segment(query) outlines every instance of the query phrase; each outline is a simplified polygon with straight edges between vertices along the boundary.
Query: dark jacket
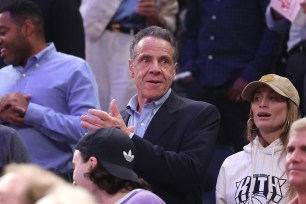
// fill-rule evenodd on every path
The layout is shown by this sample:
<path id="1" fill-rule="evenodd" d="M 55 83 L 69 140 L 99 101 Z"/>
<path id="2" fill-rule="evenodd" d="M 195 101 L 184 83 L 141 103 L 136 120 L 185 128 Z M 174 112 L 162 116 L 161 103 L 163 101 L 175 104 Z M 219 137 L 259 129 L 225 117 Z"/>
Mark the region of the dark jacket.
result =
<path id="1" fill-rule="evenodd" d="M 19 137 L 17 132 L 13 129 L 2 125 L 0 125 L 0 174 L 2 173 L 3 167 L 7 164 L 14 162 L 15 163 L 29 163 L 30 161 L 28 153 L 24 145 Z"/>
<path id="2" fill-rule="evenodd" d="M 162 198 L 168 204 L 177 204 L 182 203 L 186 204 L 201 203 L 202 187 L 202 179 L 212 157 L 219 126 L 220 115 L 216 107 L 208 103 L 195 101 L 177 96 L 173 91 L 169 97 L 153 117 L 145 133 L 143 138 L 136 135 L 132 137 L 136 147 L 137 157 L 135 161 L 135 171 L 142 177 L 149 182 L 154 192 Z M 122 111 L 122 115 L 127 124 L 129 115 L 126 111 Z"/>

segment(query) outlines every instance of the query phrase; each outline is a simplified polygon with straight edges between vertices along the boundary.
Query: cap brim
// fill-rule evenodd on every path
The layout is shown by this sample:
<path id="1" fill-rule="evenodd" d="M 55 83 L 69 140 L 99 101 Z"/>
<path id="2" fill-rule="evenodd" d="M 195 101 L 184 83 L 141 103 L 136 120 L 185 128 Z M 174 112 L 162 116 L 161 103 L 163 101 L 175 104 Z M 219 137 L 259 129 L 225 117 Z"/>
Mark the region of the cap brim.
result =
<path id="1" fill-rule="evenodd" d="M 285 93 L 276 86 L 272 86 L 272 85 L 265 82 L 256 81 L 249 83 L 243 90 L 241 96 L 244 100 L 248 101 L 252 101 L 252 97 L 255 90 L 260 87 L 263 86 L 267 86 L 269 87 L 277 93 L 284 97 L 289 98 Z"/>
<path id="2" fill-rule="evenodd" d="M 252 82 L 247 85 L 243 90 L 241 94 L 241 96 L 244 100 L 249 101 L 251 101 L 252 100 L 253 92 L 258 88 L 265 85 L 270 87 L 269 85 L 263 82 L 255 81 L 256 82 Z"/>
<path id="3" fill-rule="evenodd" d="M 101 163 L 106 170 L 112 175 L 121 179 L 123 179 L 133 181 L 138 181 L 138 175 L 132 170 L 128 168 L 114 164 L 109 162 L 103 161 L 101 161 Z"/>

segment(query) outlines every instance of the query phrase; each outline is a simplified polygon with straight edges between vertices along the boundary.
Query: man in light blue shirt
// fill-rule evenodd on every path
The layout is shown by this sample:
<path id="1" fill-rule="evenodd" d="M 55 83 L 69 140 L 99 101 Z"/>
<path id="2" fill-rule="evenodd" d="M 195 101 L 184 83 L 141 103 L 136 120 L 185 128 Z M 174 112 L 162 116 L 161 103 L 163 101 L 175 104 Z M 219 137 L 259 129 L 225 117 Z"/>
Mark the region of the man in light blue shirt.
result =
<path id="1" fill-rule="evenodd" d="M 12 127 L 18 131 L 29 152 L 32 161 L 37 164 L 58 174 L 66 178 L 72 173 L 72 166 L 70 162 L 72 159 L 73 151 L 78 140 L 86 133 L 86 129 L 80 126 L 80 115 L 86 113 L 89 108 L 99 108 L 96 83 L 90 67 L 85 61 L 80 58 L 58 52 L 53 43 L 46 43 L 44 38 L 42 17 L 39 9 L 34 3 L 27 1 L 11 2 L 0 9 L 0 54 L 7 66 L 0 70 L 0 121 L 5 125 Z"/>

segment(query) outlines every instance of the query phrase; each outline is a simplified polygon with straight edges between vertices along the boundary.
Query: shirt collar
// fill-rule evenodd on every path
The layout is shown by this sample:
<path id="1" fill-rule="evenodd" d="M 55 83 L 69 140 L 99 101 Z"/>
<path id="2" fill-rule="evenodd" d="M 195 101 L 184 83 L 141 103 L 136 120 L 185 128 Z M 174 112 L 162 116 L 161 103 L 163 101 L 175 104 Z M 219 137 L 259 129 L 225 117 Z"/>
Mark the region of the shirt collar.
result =
<path id="1" fill-rule="evenodd" d="M 131 99 L 128 103 L 126 107 L 126 111 L 130 114 L 134 114 L 132 113 L 137 112 L 138 104 L 138 100 L 137 95 L 136 95 L 131 98 Z M 161 98 L 155 101 L 150 102 L 152 103 L 145 104 L 144 108 L 145 107 L 148 106 L 153 106 L 155 108 L 159 107 L 166 101 L 169 96 L 171 92 L 171 87 Z"/>
<path id="2" fill-rule="evenodd" d="M 47 47 L 46 47 L 42 50 L 34 55 L 28 58 L 27 62 L 25 66 L 25 67 L 18 65 L 20 66 L 14 66 L 14 68 L 15 68 L 19 71 L 21 71 L 25 69 L 28 69 L 29 66 L 30 68 L 32 64 L 36 62 L 40 61 L 48 56 L 50 52 L 56 51 L 56 49 L 54 45 L 54 43 L 47 43 Z"/>
<path id="3" fill-rule="evenodd" d="M 54 43 L 47 43 L 47 47 L 42 50 L 35 55 L 32 57 L 34 57 L 38 60 L 42 59 L 46 57 L 47 57 L 50 52 L 56 51 L 56 49 L 54 45 Z"/>

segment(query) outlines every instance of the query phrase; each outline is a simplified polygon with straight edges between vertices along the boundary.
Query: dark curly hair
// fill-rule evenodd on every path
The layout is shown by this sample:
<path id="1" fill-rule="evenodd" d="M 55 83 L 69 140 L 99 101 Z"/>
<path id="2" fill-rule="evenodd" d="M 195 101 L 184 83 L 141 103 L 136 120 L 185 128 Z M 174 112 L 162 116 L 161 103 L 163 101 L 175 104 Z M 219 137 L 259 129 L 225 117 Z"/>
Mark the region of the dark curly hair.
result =
<path id="1" fill-rule="evenodd" d="M 109 194 L 114 194 L 123 189 L 130 191 L 139 188 L 148 190 L 152 190 L 150 186 L 145 180 L 141 178 L 140 177 L 138 181 L 132 181 L 118 178 L 112 175 L 108 172 L 106 170 L 101 164 L 99 161 L 96 166 L 89 172 L 84 175 L 89 177 L 88 178 L 102 190 L 106 191 Z M 81 152 L 81 155 L 83 162 L 87 162 L 89 159 L 91 157 Z"/>

